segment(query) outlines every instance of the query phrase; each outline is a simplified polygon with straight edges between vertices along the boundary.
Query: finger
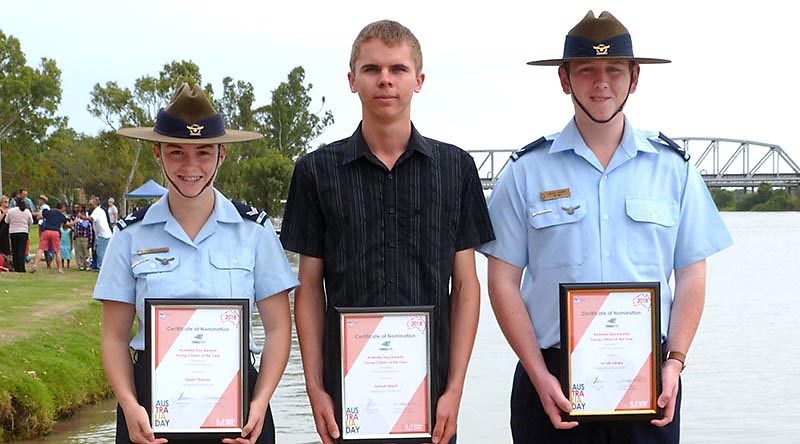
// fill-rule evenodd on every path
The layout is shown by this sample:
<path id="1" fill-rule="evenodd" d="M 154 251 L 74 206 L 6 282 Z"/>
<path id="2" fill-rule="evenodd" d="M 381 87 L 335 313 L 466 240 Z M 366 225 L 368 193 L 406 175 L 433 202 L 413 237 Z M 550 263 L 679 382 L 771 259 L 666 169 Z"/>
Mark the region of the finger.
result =
<path id="1" fill-rule="evenodd" d="M 437 444 L 441 442 L 443 436 L 446 423 L 446 418 L 437 415 L 436 424 L 433 431 L 432 438 L 432 443 Z"/>
<path id="2" fill-rule="evenodd" d="M 334 439 L 338 439 L 340 435 L 339 429 L 335 419 L 332 411 L 326 411 L 325 414 L 325 420 L 327 427 L 328 434 Z"/>
<path id="3" fill-rule="evenodd" d="M 315 417 L 315 422 L 316 430 L 323 444 L 333 444 L 333 438 L 331 437 L 326 423 L 322 416 Z"/>
<path id="4" fill-rule="evenodd" d="M 651 424 L 658 427 L 663 427 L 671 423 L 674 417 L 675 407 L 675 402 L 670 402 L 664 410 L 664 414 L 663 418 L 659 419 L 651 420 Z"/>

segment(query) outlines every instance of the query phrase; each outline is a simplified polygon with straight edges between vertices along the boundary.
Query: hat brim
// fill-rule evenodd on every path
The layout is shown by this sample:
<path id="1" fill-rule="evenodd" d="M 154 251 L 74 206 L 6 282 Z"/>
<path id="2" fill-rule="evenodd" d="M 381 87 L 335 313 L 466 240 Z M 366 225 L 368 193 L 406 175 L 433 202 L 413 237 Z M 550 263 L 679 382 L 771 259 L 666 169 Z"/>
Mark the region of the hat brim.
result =
<path id="1" fill-rule="evenodd" d="M 188 144 L 202 145 L 209 144 L 232 143 L 251 141 L 263 138 L 261 134 L 255 132 L 227 129 L 225 134 L 217 137 L 197 138 L 184 138 L 165 136 L 154 131 L 153 127 L 137 127 L 135 128 L 124 128 L 117 130 L 117 134 L 130 138 L 154 142 L 165 143 Z"/>
<path id="2" fill-rule="evenodd" d="M 559 66 L 565 62 L 574 61 L 585 61 L 609 59 L 620 60 L 629 60 L 641 64 L 658 64 L 671 63 L 671 61 L 666 59 L 633 57 L 575 57 L 571 58 L 549 59 L 543 60 L 539 60 L 527 62 L 528 65 L 539 66 Z"/>

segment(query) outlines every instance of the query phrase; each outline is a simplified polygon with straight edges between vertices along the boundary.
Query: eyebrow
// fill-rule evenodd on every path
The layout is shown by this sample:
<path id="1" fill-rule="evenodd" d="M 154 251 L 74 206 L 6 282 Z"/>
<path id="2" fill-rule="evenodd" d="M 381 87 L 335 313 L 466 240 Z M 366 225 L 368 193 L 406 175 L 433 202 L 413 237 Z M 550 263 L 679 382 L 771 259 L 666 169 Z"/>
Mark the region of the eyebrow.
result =
<path id="1" fill-rule="evenodd" d="M 215 148 L 216 145 L 212 144 L 205 144 L 201 145 L 192 145 L 193 147 L 198 149 L 203 148 Z M 186 148 L 182 146 L 177 144 L 169 143 L 165 146 L 169 148 L 169 147 L 181 149 L 185 149 Z"/>

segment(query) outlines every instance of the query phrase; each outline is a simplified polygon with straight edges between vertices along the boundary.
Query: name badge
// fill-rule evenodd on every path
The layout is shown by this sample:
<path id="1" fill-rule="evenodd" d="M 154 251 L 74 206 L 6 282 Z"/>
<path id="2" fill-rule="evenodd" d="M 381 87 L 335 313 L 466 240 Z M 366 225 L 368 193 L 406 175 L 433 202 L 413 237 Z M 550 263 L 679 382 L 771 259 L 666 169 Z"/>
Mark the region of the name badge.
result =
<path id="1" fill-rule="evenodd" d="M 540 197 L 542 201 L 546 201 L 559 199 L 564 198 L 568 198 L 571 196 L 571 192 L 569 188 L 564 188 L 562 189 L 552 190 L 540 192 Z"/>

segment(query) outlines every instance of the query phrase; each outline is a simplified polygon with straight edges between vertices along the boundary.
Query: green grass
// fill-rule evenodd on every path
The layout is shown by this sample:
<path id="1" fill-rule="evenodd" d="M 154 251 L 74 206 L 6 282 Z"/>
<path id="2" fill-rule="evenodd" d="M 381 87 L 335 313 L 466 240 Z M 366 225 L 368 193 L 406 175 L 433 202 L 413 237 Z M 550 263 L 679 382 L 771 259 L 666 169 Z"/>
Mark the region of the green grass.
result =
<path id="1" fill-rule="evenodd" d="M 68 416 L 81 406 L 111 395 L 102 368 L 99 341 L 101 329 L 101 304 L 93 301 L 90 294 L 98 273 L 68 270 L 62 275 L 46 270 L 43 262 L 36 274 L 3 273 L 0 278 L 0 376 L 0 441 L 31 438 L 48 432 L 56 420 Z"/>

